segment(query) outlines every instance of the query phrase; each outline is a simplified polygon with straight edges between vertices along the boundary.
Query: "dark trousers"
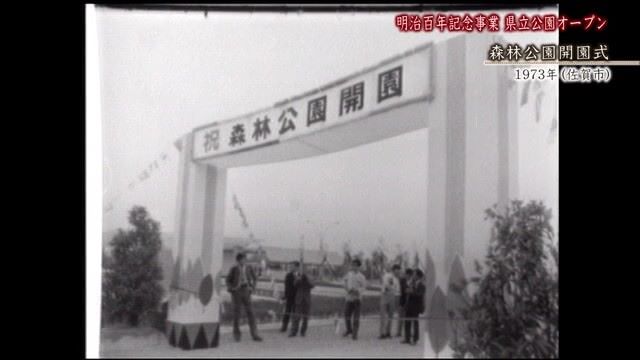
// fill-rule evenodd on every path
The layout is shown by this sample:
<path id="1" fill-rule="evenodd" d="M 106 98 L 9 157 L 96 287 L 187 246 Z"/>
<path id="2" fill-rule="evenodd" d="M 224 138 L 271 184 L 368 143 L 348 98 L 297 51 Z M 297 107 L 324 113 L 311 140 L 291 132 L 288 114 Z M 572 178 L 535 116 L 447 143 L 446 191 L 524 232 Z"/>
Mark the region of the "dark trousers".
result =
<path id="1" fill-rule="evenodd" d="M 354 300 L 352 301 L 346 301 L 345 312 L 345 324 L 347 333 L 351 333 L 355 336 L 357 336 L 359 325 L 361 302 L 360 300 Z"/>
<path id="2" fill-rule="evenodd" d="M 398 309 L 398 318 L 396 336 L 402 336 L 403 328 L 404 328 L 405 320 L 403 319 L 406 315 L 405 311 L 403 306 L 399 306 Z"/>
<path id="3" fill-rule="evenodd" d="M 244 308 L 249 324 L 251 336 L 255 338 L 259 335 L 257 335 L 257 329 L 255 319 L 252 311 L 251 304 L 251 293 L 248 288 L 244 287 L 232 292 L 233 312 L 233 333 L 235 339 L 239 339 L 241 335 L 239 323 L 241 308 Z"/>
<path id="4" fill-rule="evenodd" d="M 291 315 L 295 310 L 295 302 L 294 298 L 288 298 L 286 299 L 285 308 L 285 313 L 282 320 L 282 331 L 286 331 L 288 327 L 289 321 L 291 317 Z"/>
<path id="5" fill-rule="evenodd" d="M 308 319 L 310 311 L 310 298 L 305 297 L 301 299 L 297 299 L 294 307 L 294 311 L 292 325 L 291 334 L 297 334 L 299 327 L 302 337 L 306 334 L 308 323 Z M 303 322 L 300 329 L 300 324 L 301 320 Z"/>
<path id="6" fill-rule="evenodd" d="M 409 341 L 418 342 L 419 338 L 419 322 L 418 317 L 419 315 L 417 309 L 408 308 L 406 312 L 406 317 L 408 318 L 404 323 L 405 337 L 405 341 L 410 342 Z"/>

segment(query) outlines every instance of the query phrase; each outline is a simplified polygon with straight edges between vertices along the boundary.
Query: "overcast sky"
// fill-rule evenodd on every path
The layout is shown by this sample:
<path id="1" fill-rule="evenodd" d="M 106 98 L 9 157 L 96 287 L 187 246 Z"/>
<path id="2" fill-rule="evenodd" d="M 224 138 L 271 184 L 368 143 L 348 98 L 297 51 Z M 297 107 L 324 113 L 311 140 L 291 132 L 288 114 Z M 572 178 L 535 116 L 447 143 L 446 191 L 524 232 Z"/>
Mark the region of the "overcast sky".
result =
<path id="1" fill-rule="evenodd" d="M 103 127 L 105 183 L 105 203 L 113 202 L 113 207 L 103 218 L 104 230 L 126 227 L 126 214 L 133 204 L 144 205 L 160 223 L 164 232 L 173 232 L 177 175 L 177 150 L 172 144 L 179 136 L 200 125 L 244 114 L 309 90 L 427 42 L 444 40 L 453 34 L 401 33 L 394 26 L 394 14 L 213 14 L 174 12 L 152 12 L 99 9 L 97 13 L 101 78 L 101 103 Z M 340 224 L 328 228 L 326 244 L 333 250 L 340 250 L 343 242 L 350 240 L 354 249 L 369 251 L 382 236 L 390 250 L 399 244 L 412 249 L 426 238 L 427 130 L 422 130 L 330 155 L 281 163 L 229 169 L 225 232 L 227 236 L 249 236 L 231 202 L 231 194 L 236 194 L 254 235 L 271 245 L 297 246 L 301 234 L 305 234 L 308 247 L 318 247 L 318 228 L 338 220 Z M 164 151 L 168 157 L 148 179 L 129 190 L 128 185 Z M 538 43 L 551 34 L 520 35 Z"/>

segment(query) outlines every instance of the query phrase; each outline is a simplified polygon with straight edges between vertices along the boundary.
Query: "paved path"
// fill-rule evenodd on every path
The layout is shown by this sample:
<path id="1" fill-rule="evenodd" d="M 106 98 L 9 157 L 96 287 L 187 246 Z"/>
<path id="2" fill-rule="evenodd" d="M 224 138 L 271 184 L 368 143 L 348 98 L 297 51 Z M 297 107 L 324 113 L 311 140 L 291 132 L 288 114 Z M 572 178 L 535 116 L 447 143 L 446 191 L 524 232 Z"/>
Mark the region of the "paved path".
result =
<path id="1" fill-rule="evenodd" d="M 400 338 L 378 340 L 378 322 L 362 322 L 359 339 L 355 341 L 335 334 L 335 328 L 332 324 L 312 326 L 308 330 L 306 337 L 289 338 L 284 334 L 275 329 L 260 329 L 264 342 L 253 342 L 245 329 L 241 343 L 237 343 L 232 340 L 232 335 L 225 331 L 221 334 L 219 347 L 215 348 L 184 351 L 178 348 L 171 347 L 161 333 L 145 330 L 137 330 L 138 334 L 128 329 L 129 334 L 116 338 L 112 336 L 103 335 L 101 342 L 101 357 L 108 357 L 276 357 L 298 358 L 303 357 L 393 357 L 400 358 L 435 357 L 430 348 L 428 339 L 426 340 L 427 352 L 425 352 L 425 334 L 421 334 L 420 342 L 416 345 L 400 344 Z M 440 357 L 450 357 L 450 349 L 440 354 Z"/>

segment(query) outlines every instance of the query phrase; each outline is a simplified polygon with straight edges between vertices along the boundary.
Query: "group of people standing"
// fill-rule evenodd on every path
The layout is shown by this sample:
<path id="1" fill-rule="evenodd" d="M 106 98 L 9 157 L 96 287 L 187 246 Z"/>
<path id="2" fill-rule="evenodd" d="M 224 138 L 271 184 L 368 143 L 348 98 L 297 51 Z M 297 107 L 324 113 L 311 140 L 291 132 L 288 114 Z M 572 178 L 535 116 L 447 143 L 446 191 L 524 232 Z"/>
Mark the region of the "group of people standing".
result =
<path id="1" fill-rule="evenodd" d="M 424 273 L 419 269 L 408 269 L 402 274 L 400 265 L 395 264 L 383 275 L 380 293 L 380 339 L 391 338 L 391 326 L 394 315 L 398 316 L 396 337 L 401 337 L 404 329 L 404 339 L 402 343 L 415 345 L 419 339 L 419 314 L 424 312 L 424 298 L 425 294 Z M 285 289 L 282 299 L 285 306 L 280 332 L 287 332 L 290 321 L 289 337 L 306 336 L 311 305 L 311 290 L 315 287 L 311 279 L 302 271 L 300 262 L 293 260 L 284 281 Z M 251 293 L 256 289 L 257 277 L 251 267 L 245 264 L 245 255 L 241 253 L 236 256 L 236 264 L 230 270 L 226 278 L 226 286 L 232 297 L 233 309 L 233 333 L 235 341 L 240 341 L 241 333 L 239 327 L 240 310 L 244 308 L 247 316 L 251 336 L 254 341 L 263 341 L 258 334 L 255 318 L 251 306 Z M 367 281 L 361 270 L 361 260 L 354 259 L 344 279 L 345 303 L 344 313 L 346 330 L 343 334 L 344 338 L 350 336 L 357 341 L 363 296 L 367 286 Z"/>
<path id="2" fill-rule="evenodd" d="M 400 265 L 394 264 L 391 268 L 391 272 L 385 272 L 382 277 L 382 283 L 380 293 L 380 332 L 379 339 L 391 338 L 391 326 L 394 315 L 398 314 L 396 337 L 401 337 L 403 329 L 405 334 L 402 343 L 416 345 L 419 339 L 419 315 L 425 311 L 424 304 L 426 287 L 424 283 L 424 272 L 419 269 L 406 269 L 403 277 Z M 361 264 L 360 260 L 354 259 L 351 264 L 351 268 L 344 280 L 344 285 L 347 292 L 345 306 L 345 324 L 346 330 L 343 336 L 350 336 L 357 341 L 362 297 L 367 286 L 366 279 L 360 270 Z"/>

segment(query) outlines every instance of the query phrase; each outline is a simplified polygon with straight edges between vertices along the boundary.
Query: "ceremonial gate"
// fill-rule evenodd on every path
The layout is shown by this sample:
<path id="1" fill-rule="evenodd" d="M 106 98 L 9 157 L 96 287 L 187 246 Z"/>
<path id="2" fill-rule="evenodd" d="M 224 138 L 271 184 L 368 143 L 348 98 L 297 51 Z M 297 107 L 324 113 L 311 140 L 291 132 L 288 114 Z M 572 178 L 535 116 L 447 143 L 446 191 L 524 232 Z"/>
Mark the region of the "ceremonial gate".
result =
<path id="1" fill-rule="evenodd" d="M 505 66 L 485 66 L 483 62 L 490 45 L 498 40 L 487 34 L 465 34 L 440 43 L 430 43 L 411 50 L 334 82 L 243 116 L 200 126 L 176 141 L 180 154 L 176 220 L 177 262 L 172 278 L 173 285 L 192 292 L 177 292 L 170 298 L 167 329 L 170 344 L 187 349 L 218 346 L 219 335 L 221 270 L 223 254 L 225 196 L 228 168 L 283 161 L 327 154 L 428 127 L 428 141 L 427 216 L 427 236 L 424 240 L 437 271 L 436 283 L 443 287 L 455 258 L 459 257 L 465 269 L 472 269 L 473 260 L 485 256 L 491 225 L 484 220 L 484 210 L 494 204 L 505 205 L 508 200 L 518 196 L 518 177 L 517 94 L 512 77 Z M 188 261 L 200 270 L 184 276 Z"/>

